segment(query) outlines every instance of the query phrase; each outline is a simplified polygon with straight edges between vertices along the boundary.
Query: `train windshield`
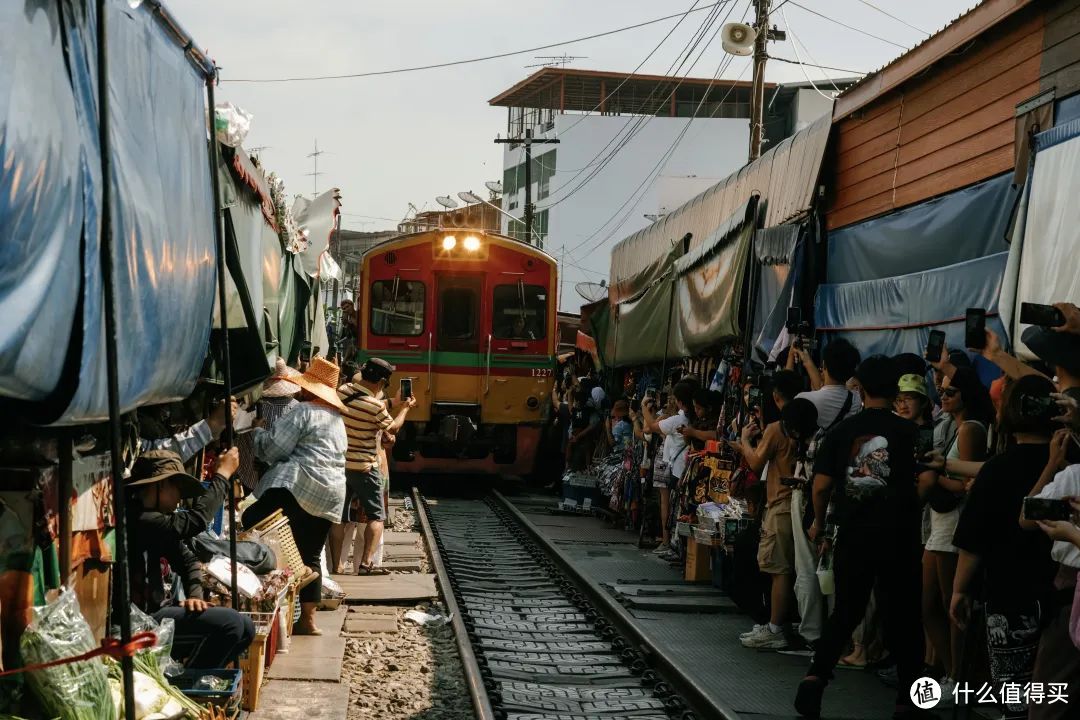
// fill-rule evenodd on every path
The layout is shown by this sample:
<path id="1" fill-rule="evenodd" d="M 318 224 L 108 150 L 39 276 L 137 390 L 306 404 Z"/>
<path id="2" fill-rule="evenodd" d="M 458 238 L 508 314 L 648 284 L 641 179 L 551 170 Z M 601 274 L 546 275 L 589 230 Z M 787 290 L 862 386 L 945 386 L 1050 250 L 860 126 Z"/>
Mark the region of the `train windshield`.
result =
<path id="1" fill-rule="evenodd" d="M 418 336 L 423 333 L 424 325 L 424 311 L 425 287 L 422 282 L 402 280 L 396 276 L 393 280 L 379 280 L 372 283 L 371 300 L 371 331 L 377 335 Z"/>
<path id="2" fill-rule="evenodd" d="M 493 333 L 496 338 L 506 339 L 539 340 L 545 338 L 546 322 L 547 289 L 542 286 L 519 283 L 495 286 L 493 294 Z"/>

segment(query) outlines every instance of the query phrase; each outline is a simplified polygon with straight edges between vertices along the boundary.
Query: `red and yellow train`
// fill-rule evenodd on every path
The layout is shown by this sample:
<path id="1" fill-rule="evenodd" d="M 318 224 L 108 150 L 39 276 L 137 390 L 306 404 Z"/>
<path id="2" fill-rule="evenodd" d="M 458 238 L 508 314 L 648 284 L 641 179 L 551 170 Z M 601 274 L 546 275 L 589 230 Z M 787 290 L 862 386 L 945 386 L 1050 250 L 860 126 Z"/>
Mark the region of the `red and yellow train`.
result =
<path id="1" fill-rule="evenodd" d="M 392 450 L 393 469 L 406 472 L 475 473 L 526 476 L 533 471 L 545 421 L 551 404 L 557 342 L 556 321 L 557 264 L 546 252 L 508 237 L 484 231 L 441 230 L 406 234 L 379 244 L 364 254 L 360 303 L 360 358 L 381 357 L 398 367 L 389 390 L 395 393 L 401 379 L 410 378 L 417 403 Z"/>

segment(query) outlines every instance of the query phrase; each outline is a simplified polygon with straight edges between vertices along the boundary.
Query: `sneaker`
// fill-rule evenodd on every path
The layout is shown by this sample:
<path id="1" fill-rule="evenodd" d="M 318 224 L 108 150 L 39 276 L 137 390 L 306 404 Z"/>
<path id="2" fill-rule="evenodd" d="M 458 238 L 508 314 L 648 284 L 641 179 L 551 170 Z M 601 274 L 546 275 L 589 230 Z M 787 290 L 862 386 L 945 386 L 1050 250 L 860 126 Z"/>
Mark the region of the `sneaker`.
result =
<path id="1" fill-rule="evenodd" d="M 781 650 L 788 648 L 788 643 L 784 631 L 774 633 L 766 626 L 755 634 L 741 639 L 742 645 L 747 648 L 760 649 Z"/>
<path id="2" fill-rule="evenodd" d="M 796 710 L 801 717 L 815 719 L 820 718 L 823 694 L 827 683 L 820 679 L 810 680 L 804 679 L 799 684 L 794 704 Z"/>
<path id="3" fill-rule="evenodd" d="M 750 631 L 745 632 L 740 634 L 740 639 L 743 639 L 759 633 L 763 628 L 767 629 L 768 625 L 755 624 Z"/>
<path id="4" fill-rule="evenodd" d="M 666 553 L 672 552 L 672 549 L 669 545 L 661 544 L 654 549 L 653 549 L 652 553 L 656 555 L 662 555 Z"/>
<path id="5" fill-rule="evenodd" d="M 899 684 L 898 674 L 895 666 L 878 671 L 877 675 L 882 683 L 891 688 L 897 688 Z"/>

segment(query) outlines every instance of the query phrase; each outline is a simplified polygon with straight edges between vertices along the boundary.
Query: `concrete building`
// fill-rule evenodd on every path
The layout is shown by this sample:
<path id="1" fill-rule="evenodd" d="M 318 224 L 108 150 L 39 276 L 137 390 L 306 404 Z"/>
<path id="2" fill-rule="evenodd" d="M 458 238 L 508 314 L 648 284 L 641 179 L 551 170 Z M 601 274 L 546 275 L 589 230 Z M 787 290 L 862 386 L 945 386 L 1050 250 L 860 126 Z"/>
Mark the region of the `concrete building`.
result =
<path id="1" fill-rule="evenodd" d="M 582 301 L 573 288 L 577 282 L 606 279 L 613 245 L 716 183 L 746 163 L 749 140 L 750 82 L 656 76 L 545 67 L 488 101 L 491 106 L 507 107 L 507 138 L 523 138 L 527 129 L 536 137 L 559 138 L 559 144 L 533 146 L 532 195 L 535 206 L 534 240 L 562 262 L 559 309 L 576 311 Z M 808 86 L 766 84 L 767 112 L 765 149 L 829 111 L 832 103 Z M 506 143 L 503 158 L 503 210 L 519 219 L 524 213 L 524 146 Z M 503 216 L 501 232 L 525 240 L 524 225 Z"/>

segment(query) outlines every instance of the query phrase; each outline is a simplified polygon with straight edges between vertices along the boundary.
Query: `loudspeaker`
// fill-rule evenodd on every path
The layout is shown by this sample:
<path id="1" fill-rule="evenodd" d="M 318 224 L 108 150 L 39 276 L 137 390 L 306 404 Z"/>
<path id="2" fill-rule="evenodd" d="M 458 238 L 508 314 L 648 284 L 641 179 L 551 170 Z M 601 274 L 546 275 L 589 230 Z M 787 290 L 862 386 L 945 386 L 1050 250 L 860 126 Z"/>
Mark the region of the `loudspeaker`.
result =
<path id="1" fill-rule="evenodd" d="M 752 26 L 741 23 L 728 23 L 723 27 L 721 35 L 722 39 L 722 46 L 725 52 L 738 56 L 748 56 L 752 54 L 757 33 Z"/>

